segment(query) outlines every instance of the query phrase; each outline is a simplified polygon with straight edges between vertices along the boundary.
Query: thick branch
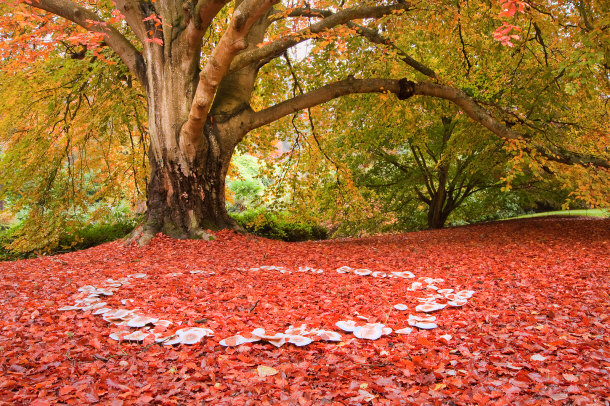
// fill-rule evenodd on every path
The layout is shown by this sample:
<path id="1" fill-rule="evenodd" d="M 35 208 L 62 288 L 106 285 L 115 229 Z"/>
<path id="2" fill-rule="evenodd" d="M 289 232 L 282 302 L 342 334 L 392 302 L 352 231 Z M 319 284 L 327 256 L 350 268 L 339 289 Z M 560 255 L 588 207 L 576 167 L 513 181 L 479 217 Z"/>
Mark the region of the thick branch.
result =
<path id="1" fill-rule="evenodd" d="M 104 21 L 95 13 L 68 0 L 39 0 L 31 2 L 31 6 L 53 13 L 77 24 L 89 31 L 100 33 L 105 35 L 105 41 L 121 59 L 138 80 L 144 85 L 146 84 L 144 61 L 141 55 L 133 45 L 119 32 Z"/>
<path id="2" fill-rule="evenodd" d="M 336 98 L 350 94 L 361 93 L 375 93 L 392 92 L 398 94 L 401 90 L 400 81 L 391 79 L 355 79 L 351 78 L 326 85 L 320 88 L 252 114 L 252 119 L 249 126 L 249 130 L 257 128 L 277 120 L 285 116 L 300 110 L 322 104 Z"/>
<path id="3" fill-rule="evenodd" d="M 246 0 L 236 9 L 229 25 L 200 74 L 200 79 L 195 94 L 187 122 L 182 126 L 180 134 L 180 148 L 187 158 L 193 159 L 203 136 L 203 130 L 209 110 L 213 101 L 219 84 L 228 71 L 229 66 L 237 53 L 247 47 L 245 38 L 253 24 L 275 4 L 280 0 Z"/>
<path id="4" fill-rule="evenodd" d="M 398 10 L 408 10 L 408 5 L 404 3 L 400 3 L 389 6 L 367 6 L 351 8 L 342 10 L 328 16 L 304 29 L 299 31 L 293 35 L 284 37 L 272 43 L 241 54 L 232 62 L 230 69 L 232 72 L 240 69 L 252 63 L 271 59 L 282 55 L 288 49 L 310 38 L 314 35 L 354 20 L 368 18 L 379 18 L 392 13 Z"/>
<path id="5" fill-rule="evenodd" d="M 189 54 L 193 54 L 200 51 L 202 39 L 214 18 L 226 4 L 230 3 L 230 0 L 199 0 L 195 6 L 192 17 L 187 28 L 187 32 L 189 43 Z"/>
<path id="6" fill-rule="evenodd" d="M 140 42 L 144 43 L 147 36 L 143 20 L 144 17 L 141 11 L 137 0 L 112 0 L 116 7 L 125 18 L 125 20 L 132 30 Z"/>
<path id="7" fill-rule="evenodd" d="M 485 110 L 479 106 L 476 102 L 462 91 L 458 89 L 443 85 L 429 82 L 420 82 L 413 85 L 413 95 L 419 95 L 435 97 L 445 99 L 460 107 L 462 111 L 472 119 L 485 127 L 501 138 L 509 140 L 514 140 L 523 139 L 522 135 L 517 133 L 494 118 Z M 578 164 L 584 166 L 595 166 L 610 169 L 610 162 L 606 159 L 589 155 L 571 152 L 555 147 L 535 147 L 536 150 L 550 160 L 557 162 L 568 164 Z"/>

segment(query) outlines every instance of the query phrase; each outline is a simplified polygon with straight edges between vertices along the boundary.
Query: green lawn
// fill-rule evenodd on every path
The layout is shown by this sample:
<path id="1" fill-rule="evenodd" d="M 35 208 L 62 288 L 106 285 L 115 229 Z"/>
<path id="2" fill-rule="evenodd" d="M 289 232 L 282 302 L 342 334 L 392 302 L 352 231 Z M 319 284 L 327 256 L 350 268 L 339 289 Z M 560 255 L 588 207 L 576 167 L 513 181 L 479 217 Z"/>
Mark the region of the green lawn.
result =
<path id="1" fill-rule="evenodd" d="M 524 215 L 510 218 L 512 219 L 529 218 L 535 217 L 552 216 L 578 216 L 601 217 L 610 217 L 610 211 L 607 209 L 582 209 L 580 210 L 570 210 L 554 211 L 538 213 Z"/>

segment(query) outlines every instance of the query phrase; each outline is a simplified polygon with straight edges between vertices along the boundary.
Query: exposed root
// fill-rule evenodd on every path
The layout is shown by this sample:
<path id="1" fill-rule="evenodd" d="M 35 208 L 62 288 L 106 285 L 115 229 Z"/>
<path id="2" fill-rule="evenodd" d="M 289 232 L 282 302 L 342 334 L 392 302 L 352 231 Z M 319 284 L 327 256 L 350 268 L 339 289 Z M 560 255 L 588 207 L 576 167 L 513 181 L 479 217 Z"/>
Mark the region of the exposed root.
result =
<path id="1" fill-rule="evenodd" d="M 143 225 L 140 225 L 133 230 L 125 239 L 124 245 L 129 246 L 135 243 L 139 246 L 146 246 L 152 240 L 159 230 L 156 230 L 151 227 Z"/>

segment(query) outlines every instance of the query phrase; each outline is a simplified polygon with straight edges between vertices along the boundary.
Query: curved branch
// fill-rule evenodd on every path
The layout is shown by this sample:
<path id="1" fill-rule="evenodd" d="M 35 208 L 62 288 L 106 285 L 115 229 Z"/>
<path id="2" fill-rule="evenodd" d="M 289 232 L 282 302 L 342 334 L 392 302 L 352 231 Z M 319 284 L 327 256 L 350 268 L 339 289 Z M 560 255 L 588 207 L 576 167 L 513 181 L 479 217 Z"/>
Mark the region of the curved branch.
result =
<path id="1" fill-rule="evenodd" d="M 187 32 L 189 44 L 189 55 L 193 55 L 200 51 L 203 37 L 215 17 L 230 0 L 198 0 L 194 8 L 192 17 L 189 22 L 187 29 Z"/>
<path id="2" fill-rule="evenodd" d="M 218 44 L 214 49 L 208 61 L 201 71 L 198 83 L 189 114 L 188 119 L 181 128 L 179 140 L 181 150 L 188 159 L 194 159 L 203 138 L 203 129 L 211 106 L 220 83 L 227 73 L 230 65 L 237 53 L 247 47 L 245 38 L 256 21 L 280 0 L 246 0 L 240 4 L 235 11 L 227 29 L 220 39 Z"/>
<path id="3" fill-rule="evenodd" d="M 514 131 L 497 120 L 481 107 L 471 98 L 462 91 L 455 88 L 439 84 L 428 82 L 413 83 L 413 95 L 420 95 L 441 98 L 450 101 L 462 109 L 462 111 L 472 119 L 482 125 L 501 138 L 509 140 L 514 140 L 525 139 L 522 135 Z M 568 151 L 557 147 L 546 147 L 533 147 L 536 151 L 552 161 L 567 164 L 578 164 L 584 166 L 594 166 L 602 168 L 610 169 L 610 160 L 600 157 Z"/>
<path id="4" fill-rule="evenodd" d="M 143 15 L 138 4 L 137 0 L 112 0 L 116 7 L 125 18 L 125 20 L 132 30 L 140 42 L 144 43 L 146 36 L 146 29 L 143 20 L 146 16 Z"/>
<path id="5" fill-rule="evenodd" d="M 95 13 L 69 0 L 38 0 L 30 2 L 30 6 L 50 12 L 73 22 L 89 31 L 103 34 L 105 37 L 105 41 L 121 59 L 138 80 L 144 85 L 146 85 L 146 73 L 142 56 L 134 46 L 118 31 L 109 25 Z"/>
<path id="6" fill-rule="evenodd" d="M 381 93 L 390 92 L 398 94 L 401 92 L 400 80 L 390 79 L 357 79 L 349 78 L 344 80 L 332 83 L 307 93 L 295 97 L 291 99 L 257 112 L 252 113 L 250 122 L 248 126 L 248 131 L 263 126 L 300 110 L 319 105 L 339 97 L 350 94 L 361 93 Z"/>
<path id="7" fill-rule="evenodd" d="M 270 44 L 242 53 L 235 58 L 230 67 L 231 72 L 236 71 L 252 63 L 275 58 L 280 56 L 288 49 L 312 37 L 311 36 L 349 22 L 353 20 L 368 18 L 379 18 L 399 10 L 409 10 L 408 5 L 404 3 L 400 3 L 388 6 L 367 6 L 350 8 L 342 10 L 328 16 L 304 29 L 297 32 L 292 35 L 284 37 Z"/>

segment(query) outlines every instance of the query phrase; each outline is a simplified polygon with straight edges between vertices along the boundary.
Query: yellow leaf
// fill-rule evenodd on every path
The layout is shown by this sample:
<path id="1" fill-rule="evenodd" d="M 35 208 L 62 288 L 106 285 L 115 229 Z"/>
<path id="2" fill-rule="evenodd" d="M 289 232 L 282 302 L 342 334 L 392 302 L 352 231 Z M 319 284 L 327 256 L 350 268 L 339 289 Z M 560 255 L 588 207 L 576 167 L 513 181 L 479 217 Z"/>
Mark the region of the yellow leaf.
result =
<path id="1" fill-rule="evenodd" d="M 263 377 L 272 376 L 278 373 L 279 371 L 274 368 L 262 365 L 257 366 L 257 372 L 260 377 Z"/>
<path id="2" fill-rule="evenodd" d="M 441 383 L 439 383 L 435 385 L 433 389 L 434 391 L 438 391 L 446 387 L 446 385 Z"/>

